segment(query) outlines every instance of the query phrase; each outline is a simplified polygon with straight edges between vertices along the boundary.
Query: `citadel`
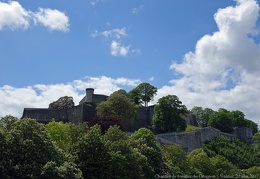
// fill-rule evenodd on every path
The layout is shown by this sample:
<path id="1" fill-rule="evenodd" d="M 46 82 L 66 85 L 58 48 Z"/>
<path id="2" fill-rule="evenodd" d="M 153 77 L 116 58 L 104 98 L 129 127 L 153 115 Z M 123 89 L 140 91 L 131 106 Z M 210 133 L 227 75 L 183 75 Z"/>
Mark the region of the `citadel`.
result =
<path id="1" fill-rule="evenodd" d="M 53 120 L 57 121 L 70 122 L 77 125 L 86 122 L 90 121 L 90 119 L 96 116 L 95 106 L 108 98 L 108 96 L 100 94 L 94 94 L 94 88 L 87 88 L 85 97 L 79 102 L 79 105 L 74 106 L 70 108 L 64 109 L 35 108 L 25 108 L 23 112 L 22 118 L 28 118 L 35 119 L 41 123 L 47 123 Z M 245 141 L 249 143 L 253 143 L 252 136 L 252 129 L 244 127 L 236 129 L 233 134 L 224 133 L 212 127 L 203 128 L 187 132 L 181 132 L 177 133 L 175 132 L 159 134 L 156 135 L 159 145 L 167 144 L 174 145 L 179 145 L 183 146 L 187 153 L 197 148 L 202 148 L 204 142 L 209 141 L 220 135 L 224 136 L 231 140 L 236 138 L 242 141 Z M 152 121 L 154 108 L 154 104 L 153 106 L 144 107 L 140 107 L 136 109 L 137 115 L 137 119 L 130 125 L 124 126 L 127 132 L 133 132 L 143 127 L 153 130 L 152 125 Z M 185 116 L 181 116 L 185 120 L 188 125 L 199 126 L 195 116 L 191 112 Z"/>

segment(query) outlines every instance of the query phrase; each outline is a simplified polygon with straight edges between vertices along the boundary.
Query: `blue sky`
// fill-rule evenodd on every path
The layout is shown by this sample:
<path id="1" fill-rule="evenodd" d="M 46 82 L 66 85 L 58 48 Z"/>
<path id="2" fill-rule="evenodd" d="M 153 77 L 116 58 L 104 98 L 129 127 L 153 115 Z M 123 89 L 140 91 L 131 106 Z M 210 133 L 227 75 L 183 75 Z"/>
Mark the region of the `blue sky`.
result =
<path id="1" fill-rule="evenodd" d="M 0 116 L 11 114 L 20 117 L 24 107 L 47 107 L 49 103 L 64 95 L 73 96 L 76 105 L 84 95 L 84 88 L 93 87 L 96 93 L 110 94 L 114 91 L 121 88 L 129 91 L 142 82 L 148 82 L 158 88 L 158 93 L 153 103 L 166 94 L 175 94 L 190 109 L 194 106 L 210 107 L 216 110 L 221 107 L 231 110 L 242 110 L 248 118 L 260 124 L 259 112 L 260 102 L 258 98 L 260 86 L 259 71 L 260 67 L 259 28 L 259 2 L 254 0 L 209 0 L 166 0 L 162 1 L 148 0 L 141 1 L 111 0 L 79 0 L 73 1 L 67 0 L 59 1 L 41 0 L 30 2 L 25 0 L 17 1 L 6 1 L 0 0 L 0 59 L 1 63 L 0 78 L 0 105 L 1 111 Z"/>

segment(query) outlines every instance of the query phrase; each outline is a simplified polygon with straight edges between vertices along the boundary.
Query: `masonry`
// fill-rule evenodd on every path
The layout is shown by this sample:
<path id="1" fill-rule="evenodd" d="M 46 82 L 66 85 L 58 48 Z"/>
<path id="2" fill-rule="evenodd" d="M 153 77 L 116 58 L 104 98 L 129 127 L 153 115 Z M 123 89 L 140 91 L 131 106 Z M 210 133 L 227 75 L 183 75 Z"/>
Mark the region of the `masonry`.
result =
<path id="1" fill-rule="evenodd" d="M 106 100 L 109 96 L 98 94 L 94 94 L 94 88 L 86 88 L 86 95 L 79 103 L 79 105 L 66 109 L 59 109 L 37 108 L 25 108 L 23 112 L 22 118 L 30 118 L 35 119 L 39 122 L 43 123 L 47 123 L 54 119 L 56 121 L 70 122 L 75 124 L 79 124 L 90 121 L 94 117 L 96 116 L 96 111 L 95 109 L 96 105 Z M 203 147 L 203 143 L 211 140 L 220 135 L 224 136 L 231 140 L 235 138 L 251 143 L 252 143 L 252 130 L 248 128 L 240 128 L 235 130 L 233 134 L 229 134 L 221 132 L 213 127 L 204 128 L 188 132 L 183 132 L 177 133 L 173 132 L 171 133 L 157 134 L 157 140 L 160 145 L 167 144 L 175 145 L 175 144 L 183 146 L 186 151 L 190 152 L 195 149 Z M 148 107 L 140 107 L 136 109 L 137 115 L 137 119 L 130 125 L 124 126 L 125 130 L 129 132 L 133 132 L 143 127 L 150 129 L 154 132 L 152 126 L 152 121 L 154 110 L 154 106 L 150 106 Z M 198 126 L 197 120 L 194 115 L 190 113 L 183 117 L 188 125 Z"/>

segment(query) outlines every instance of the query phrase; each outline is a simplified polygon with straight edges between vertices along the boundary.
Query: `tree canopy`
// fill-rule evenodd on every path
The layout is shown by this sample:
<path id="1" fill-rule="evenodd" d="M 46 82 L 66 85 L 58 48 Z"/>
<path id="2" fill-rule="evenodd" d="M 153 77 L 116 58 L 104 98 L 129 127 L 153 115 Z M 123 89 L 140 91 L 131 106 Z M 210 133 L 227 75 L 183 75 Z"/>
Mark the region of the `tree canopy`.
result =
<path id="1" fill-rule="evenodd" d="M 102 102 L 101 103 L 97 105 L 96 109 L 97 111 L 97 115 L 100 117 L 116 118 L 117 119 L 122 123 L 120 124 L 126 123 L 131 124 L 136 117 L 136 112 L 134 103 L 132 103 L 128 97 L 121 91 L 117 92 L 115 92 L 109 96 L 107 100 Z"/>
<path id="2" fill-rule="evenodd" d="M 135 103 L 136 104 L 140 105 L 138 104 L 144 103 L 144 106 L 147 107 L 149 102 L 153 99 L 157 92 L 157 88 L 148 83 L 142 83 L 137 86 L 137 87 L 133 89 L 128 93 L 130 99 L 131 98 Z"/>
<path id="3" fill-rule="evenodd" d="M 181 131 L 185 131 L 185 130 L 187 126 L 186 122 L 183 118 L 182 119 L 180 114 L 185 115 L 188 111 L 185 105 L 182 104 L 182 103 L 176 95 L 167 95 L 167 96 L 160 98 L 154 109 L 153 124 L 153 125 L 158 131 L 167 132 L 172 132 L 176 131 L 180 132 Z"/>

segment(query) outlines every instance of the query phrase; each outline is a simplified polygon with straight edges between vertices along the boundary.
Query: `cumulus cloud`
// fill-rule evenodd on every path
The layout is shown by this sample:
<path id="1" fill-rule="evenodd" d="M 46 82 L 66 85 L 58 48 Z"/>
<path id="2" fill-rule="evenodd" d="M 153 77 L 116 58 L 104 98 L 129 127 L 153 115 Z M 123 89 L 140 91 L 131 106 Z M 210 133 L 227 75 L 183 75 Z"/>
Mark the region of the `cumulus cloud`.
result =
<path id="1" fill-rule="evenodd" d="M 131 45 L 129 45 L 125 46 L 121 44 L 122 39 L 128 35 L 125 27 L 121 28 L 117 28 L 100 32 L 96 30 L 95 31 L 91 33 L 91 37 L 95 38 L 99 36 L 101 36 L 107 39 L 111 40 L 110 47 L 110 54 L 113 56 L 126 56 L 130 53 L 128 52 L 135 54 L 140 54 L 140 50 L 139 49 L 135 49 L 131 50 L 130 51 Z"/>
<path id="2" fill-rule="evenodd" d="M 69 19 L 63 12 L 56 10 L 39 8 L 39 11 L 35 13 L 35 23 L 37 24 L 39 23 L 46 27 L 50 30 L 55 30 L 62 31 L 66 32 L 69 31 Z"/>
<path id="3" fill-rule="evenodd" d="M 177 94 L 184 103 L 190 108 L 194 106 L 210 107 L 216 110 L 221 107 L 231 110 L 240 110 L 244 112 L 248 118 L 253 120 L 260 125 L 260 98 L 258 98 L 260 86 L 260 45 L 254 41 L 254 37 L 258 35 L 258 30 L 256 26 L 259 15 L 259 6 L 255 0 L 237 0 L 236 6 L 223 8 L 218 10 L 214 17 L 219 30 L 211 35 L 205 35 L 197 42 L 195 51 L 186 53 L 182 62 L 180 63 L 173 62 L 170 67 L 178 77 L 170 81 L 171 85 L 162 87 L 158 92 L 158 98 L 166 94 Z"/>
<path id="4" fill-rule="evenodd" d="M 15 1 L 10 1 L 7 3 L 0 2 L 0 30 L 5 29 L 3 28 L 8 28 L 12 30 L 21 29 L 26 29 L 33 25 L 33 21 L 35 25 L 40 24 L 46 27 L 50 30 L 64 31 L 65 32 L 69 31 L 69 18 L 63 12 L 53 9 L 49 9 L 39 8 L 39 12 L 32 12 L 29 10 L 24 9 L 20 4 L 19 2 Z"/>
<path id="5" fill-rule="evenodd" d="M 127 56 L 128 52 L 129 52 L 130 46 L 126 46 L 126 47 L 115 41 L 112 41 L 111 44 L 110 48 L 112 49 L 110 51 L 112 56 Z"/>
<path id="6" fill-rule="evenodd" d="M 73 81 L 66 84 L 54 84 L 48 85 L 42 84 L 38 84 L 21 88 L 17 88 L 7 85 L 0 87 L 0 110 L 0 117 L 7 115 L 12 115 L 18 117 L 22 117 L 23 108 L 47 108 L 49 104 L 57 99 L 62 96 L 73 96 L 75 104 L 78 104 L 80 100 L 84 97 L 85 93 L 85 89 L 89 87 L 94 88 L 96 94 L 102 94 L 109 95 L 113 92 L 122 88 L 129 87 L 137 86 L 141 81 L 137 79 L 133 79 L 123 78 L 124 77 L 114 79 L 106 76 L 102 76 L 100 77 L 87 77 L 83 79 Z"/>
<path id="7" fill-rule="evenodd" d="M 29 27 L 30 17 L 30 12 L 25 10 L 19 3 L 14 1 L 9 1 L 11 2 L 7 3 L 0 2 L 0 29 L 1 31 L 4 27 L 8 27 L 13 30 L 18 29 L 26 29 Z"/>

